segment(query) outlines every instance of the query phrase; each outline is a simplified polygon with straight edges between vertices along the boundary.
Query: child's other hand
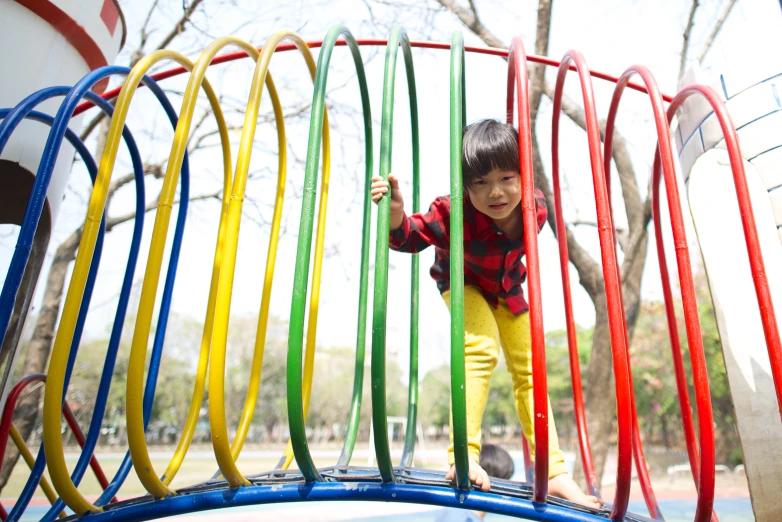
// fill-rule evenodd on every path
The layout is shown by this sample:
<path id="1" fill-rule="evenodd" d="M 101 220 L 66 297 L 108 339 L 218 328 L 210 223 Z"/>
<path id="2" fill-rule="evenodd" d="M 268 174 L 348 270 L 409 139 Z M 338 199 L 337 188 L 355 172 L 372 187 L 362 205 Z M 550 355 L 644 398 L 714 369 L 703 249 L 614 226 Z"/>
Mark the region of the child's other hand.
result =
<path id="1" fill-rule="evenodd" d="M 403 208 L 403 200 L 399 186 L 398 180 L 393 174 L 389 173 L 388 181 L 378 176 L 373 177 L 371 187 L 371 194 L 373 202 L 378 203 L 381 198 L 387 193 L 390 185 L 391 191 L 391 213 L 399 213 Z"/>
<path id="2" fill-rule="evenodd" d="M 387 194 L 390 186 L 391 191 L 390 212 L 390 220 L 389 222 L 390 230 L 395 230 L 401 226 L 404 216 L 404 204 L 398 180 L 393 174 L 389 173 L 388 181 L 378 176 L 373 177 L 371 187 L 371 192 L 372 200 L 377 204 L 383 196 Z"/>
<path id="3" fill-rule="evenodd" d="M 486 492 L 490 491 L 491 486 L 490 479 L 486 471 L 477 463 L 470 461 L 469 478 L 470 482 L 481 489 L 482 491 Z M 446 475 L 445 479 L 448 481 L 456 482 L 456 474 L 455 465 L 452 465 L 449 471 Z"/>

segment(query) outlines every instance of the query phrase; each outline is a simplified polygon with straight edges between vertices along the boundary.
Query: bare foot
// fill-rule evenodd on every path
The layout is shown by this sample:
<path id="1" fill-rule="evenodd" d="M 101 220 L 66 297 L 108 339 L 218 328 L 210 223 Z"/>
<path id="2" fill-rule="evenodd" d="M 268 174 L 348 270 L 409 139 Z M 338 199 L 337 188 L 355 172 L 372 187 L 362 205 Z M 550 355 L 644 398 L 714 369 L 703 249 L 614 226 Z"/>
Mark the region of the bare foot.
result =
<path id="1" fill-rule="evenodd" d="M 567 473 L 564 473 L 549 479 L 548 487 L 548 494 L 554 496 L 562 498 L 588 507 L 597 509 L 601 508 L 603 503 L 599 499 L 594 496 L 585 494 Z"/>
<path id="2" fill-rule="evenodd" d="M 471 483 L 479 487 L 482 491 L 487 492 L 490 490 L 491 486 L 489 476 L 478 463 L 470 461 L 469 478 Z M 452 465 L 445 478 L 448 481 L 456 482 L 456 474 L 455 465 Z"/>

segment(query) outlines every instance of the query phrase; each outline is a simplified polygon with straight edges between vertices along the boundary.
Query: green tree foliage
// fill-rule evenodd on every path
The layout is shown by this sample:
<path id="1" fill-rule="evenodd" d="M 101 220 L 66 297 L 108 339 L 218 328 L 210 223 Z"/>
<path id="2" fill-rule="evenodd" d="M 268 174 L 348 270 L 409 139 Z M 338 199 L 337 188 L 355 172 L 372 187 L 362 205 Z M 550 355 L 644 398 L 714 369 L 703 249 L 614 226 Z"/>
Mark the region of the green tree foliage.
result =
<path id="1" fill-rule="evenodd" d="M 431 426 L 444 426 L 449 424 L 450 412 L 450 367 L 447 365 L 443 365 L 430 371 L 425 375 L 421 384 L 420 393 L 420 416 L 421 422 Z"/>
<path id="2" fill-rule="evenodd" d="M 173 443 L 185 421 L 191 400 L 203 327 L 201 322 L 191 318 L 171 316 L 167 331 L 148 437 L 150 443 Z M 315 429 L 320 437 L 342 440 L 350 408 L 355 360 L 355 348 L 317 346 L 313 390 L 307 421 L 308 428 Z M 268 440 L 284 441 L 287 437 L 286 369 L 287 359 L 287 322 L 270 317 L 263 349 L 261 382 L 248 441 L 253 442 Z M 241 316 L 230 319 L 226 363 L 225 388 L 226 411 L 229 427 L 236 427 L 245 404 L 256 340 L 257 318 Z M 103 368 L 107 339 L 92 339 L 81 344 L 67 398 L 82 426 L 86 426 L 93 413 L 95 394 Z M 127 364 L 135 317 L 128 317 L 115 367 L 104 420 L 104 443 L 124 443 Z M 405 416 L 407 411 L 407 386 L 402 369 L 396 361 L 388 360 L 387 365 L 387 387 L 386 394 L 389 416 Z M 362 433 L 367 436 L 371 415 L 370 361 L 366 360 L 361 420 Z M 209 438 L 208 391 L 205 395 L 195 441 Z M 151 354 L 151 341 L 147 361 Z"/>

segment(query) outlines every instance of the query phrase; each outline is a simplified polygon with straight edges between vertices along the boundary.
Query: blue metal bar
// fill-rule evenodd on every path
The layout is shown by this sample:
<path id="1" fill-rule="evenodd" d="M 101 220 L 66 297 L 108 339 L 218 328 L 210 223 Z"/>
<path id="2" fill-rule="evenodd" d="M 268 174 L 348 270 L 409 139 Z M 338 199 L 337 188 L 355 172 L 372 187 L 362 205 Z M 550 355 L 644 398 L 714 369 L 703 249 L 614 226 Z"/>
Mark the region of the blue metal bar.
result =
<path id="1" fill-rule="evenodd" d="M 137 221 L 134 227 L 134 237 L 110 341 L 92 420 L 85 447 L 73 475 L 74 482 L 78 484 L 88 465 L 98 439 L 123 323 L 141 238 L 145 200 L 143 186 L 143 164 L 132 136 L 125 127 L 122 133 L 130 151 L 136 178 L 137 200 Z M 71 114 L 83 95 L 111 114 L 112 106 L 88 90 L 104 77 L 114 74 L 126 75 L 130 69 L 123 67 L 106 67 L 89 74 L 72 89 L 62 88 L 54 93 L 41 91 L 27 98 L 12 111 L 0 127 L 0 151 L 25 112 L 48 97 L 67 94 L 59 111 L 53 127 L 67 133 L 67 124 Z M 160 359 L 173 286 L 187 205 L 180 209 L 163 300 L 163 304 L 145 392 L 145 421 L 148 421 Z M 94 271 L 98 268 L 94 260 L 84 295 L 67 368 L 65 385 L 67 389 L 94 283 Z M 16 520 L 25 509 L 40 479 L 45 463 L 45 457 L 41 448 L 33 470 L 21 495 L 9 516 L 9 520 Z M 47 167 L 49 179 L 63 137 L 54 140 L 51 131 L 35 183 L 48 183 L 46 172 Z M 155 82 L 145 76 L 143 82 L 149 86 L 160 101 L 172 122 L 176 127 L 176 113 L 165 95 Z M 110 484 L 109 500 L 121 485 L 128 473 L 130 466 L 124 464 Z M 188 199 L 188 167 L 186 158 L 183 166 L 180 198 Z M 64 506 L 59 500 L 46 516 L 53 519 Z M 19 248 L 24 228 L 24 224 L 15 254 L 24 253 L 25 248 Z M 28 205 L 24 223 L 30 223 L 29 217 L 32 205 Z M 46 186 L 39 192 L 34 187 L 33 195 L 46 193 Z M 45 164 L 48 155 L 49 163 Z"/>
<path id="2" fill-rule="evenodd" d="M 31 110 L 34 106 L 49 97 L 67 94 L 68 87 L 56 87 L 39 91 L 40 98 L 36 103 L 29 102 L 20 111 L 2 110 L 3 117 L 10 119 L 9 115 L 13 116 L 9 124 L 5 126 L 6 136 L 10 135 L 21 120 L 28 117 L 51 125 L 55 122 L 53 117 Z M 91 264 L 84 296 L 80 309 L 74 343 L 77 347 L 83 330 L 84 321 L 89 305 L 100 261 L 105 231 L 105 213 L 104 213 L 94 255 Z M 8 520 L 15 520 L 21 516 L 26 506 L 39 483 L 45 467 L 45 457 L 42 444 L 36 461 L 23 491 L 10 514 Z M 92 156 L 84 144 L 67 126 L 65 136 L 81 156 L 93 182 L 97 174 L 97 166 Z M 69 360 L 67 378 L 70 374 L 74 360 Z"/>
<path id="3" fill-rule="evenodd" d="M 256 485 L 233 489 L 223 488 L 195 493 L 186 493 L 157 500 L 128 504 L 121 507 L 108 507 L 103 513 L 89 514 L 89 520 L 95 522 L 109 521 L 126 522 L 147 520 L 201 511 L 251 505 L 306 501 L 319 501 L 348 500 L 415 503 L 446 507 L 468 509 L 516 517 L 527 520 L 565 522 L 606 522 L 604 517 L 585 512 L 550 504 L 536 504 L 529 500 L 478 491 L 467 491 L 438 486 L 369 482 L 312 482 L 293 484 Z"/>

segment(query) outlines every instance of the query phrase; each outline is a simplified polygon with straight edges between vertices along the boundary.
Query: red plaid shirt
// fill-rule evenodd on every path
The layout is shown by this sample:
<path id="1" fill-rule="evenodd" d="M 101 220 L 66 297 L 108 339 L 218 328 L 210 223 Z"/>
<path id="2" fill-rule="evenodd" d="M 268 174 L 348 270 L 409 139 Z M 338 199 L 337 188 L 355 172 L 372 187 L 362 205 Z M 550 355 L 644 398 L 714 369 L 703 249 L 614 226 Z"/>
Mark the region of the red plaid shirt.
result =
<path id="1" fill-rule="evenodd" d="M 513 241 L 487 216 L 479 211 L 465 197 L 464 206 L 464 251 L 465 263 L 464 274 L 465 284 L 477 287 L 489 304 L 496 308 L 500 297 L 504 299 L 512 313 L 518 315 L 529 310 L 521 285 L 526 278 L 526 268 L 521 259 L 525 253 L 523 237 Z M 390 232 L 390 247 L 395 250 L 410 253 L 418 253 L 432 244 L 435 248 L 435 260 L 429 272 L 442 293 L 450 289 L 450 262 L 449 258 L 450 236 L 450 195 L 436 198 L 427 213 L 419 213 L 408 217 L 405 213 L 401 227 Z M 535 189 L 538 230 L 542 228 L 547 216 L 547 207 L 542 191 Z"/>

